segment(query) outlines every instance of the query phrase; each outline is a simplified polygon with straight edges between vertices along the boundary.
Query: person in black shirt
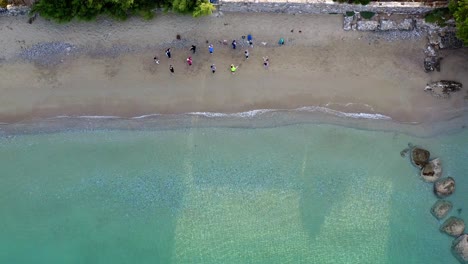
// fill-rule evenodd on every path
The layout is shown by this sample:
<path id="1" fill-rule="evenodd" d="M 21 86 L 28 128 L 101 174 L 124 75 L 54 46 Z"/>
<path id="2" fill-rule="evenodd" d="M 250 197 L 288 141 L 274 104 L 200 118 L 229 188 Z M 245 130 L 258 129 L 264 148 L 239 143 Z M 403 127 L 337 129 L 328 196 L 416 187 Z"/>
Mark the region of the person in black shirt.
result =
<path id="1" fill-rule="evenodd" d="M 191 45 L 190 52 L 191 50 L 194 54 L 196 51 L 196 46 L 195 45 Z"/>

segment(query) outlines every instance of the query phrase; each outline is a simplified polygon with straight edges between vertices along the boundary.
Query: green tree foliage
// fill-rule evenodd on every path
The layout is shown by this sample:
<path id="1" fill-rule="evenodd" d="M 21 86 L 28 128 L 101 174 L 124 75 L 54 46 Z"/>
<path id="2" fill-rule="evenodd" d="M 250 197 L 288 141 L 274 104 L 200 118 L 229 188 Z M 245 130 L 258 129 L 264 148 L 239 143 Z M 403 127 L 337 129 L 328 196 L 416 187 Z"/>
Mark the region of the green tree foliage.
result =
<path id="1" fill-rule="evenodd" d="M 102 14 L 105 14 L 120 20 L 124 20 L 130 15 L 138 15 L 146 19 L 150 19 L 154 16 L 152 10 L 157 7 L 163 8 L 181 13 L 188 13 L 193 12 L 194 16 L 210 15 L 215 9 L 213 5 L 204 0 L 39 0 L 32 6 L 31 14 L 38 13 L 42 16 L 60 22 L 67 22 L 75 18 L 81 20 L 91 20 Z"/>
<path id="2" fill-rule="evenodd" d="M 456 23 L 457 33 L 457 37 L 462 40 L 463 40 L 465 45 L 468 45 L 468 0 L 451 0 L 449 6 L 450 12 L 451 12 L 454 18 Z"/>
<path id="3" fill-rule="evenodd" d="M 186 13 L 191 11 L 195 8 L 196 2 L 196 0 L 173 0 L 172 5 L 172 10 L 178 12 L 182 13 Z"/>
<path id="4" fill-rule="evenodd" d="M 196 17 L 211 15 L 213 11 L 217 10 L 216 9 L 213 4 L 212 4 L 207 1 L 198 1 L 194 11 L 193 12 L 193 16 Z"/>
<path id="5" fill-rule="evenodd" d="M 0 8 L 6 8 L 7 4 L 8 6 L 8 1 L 6 0 L 0 0 Z"/>
<path id="6" fill-rule="evenodd" d="M 425 15 L 425 21 L 429 23 L 435 23 L 440 26 L 446 26 L 446 21 L 452 17 L 452 16 L 448 8 L 439 8 L 430 12 Z"/>

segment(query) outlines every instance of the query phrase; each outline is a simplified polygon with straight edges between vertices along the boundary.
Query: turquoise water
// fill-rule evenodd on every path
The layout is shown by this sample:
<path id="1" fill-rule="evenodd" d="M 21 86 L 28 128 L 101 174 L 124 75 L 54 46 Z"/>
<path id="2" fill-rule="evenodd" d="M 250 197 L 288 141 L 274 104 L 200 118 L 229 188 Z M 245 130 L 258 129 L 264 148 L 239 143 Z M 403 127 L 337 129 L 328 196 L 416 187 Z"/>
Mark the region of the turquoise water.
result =
<path id="1" fill-rule="evenodd" d="M 94 131 L 0 137 L 0 263 L 458 263 L 450 252 L 451 238 L 438 232 L 439 223 L 428 211 L 436 200 L 430 184 L 423 183 L 407 158 L 401 158 L 400 152 L 409 142 L 428 148 L 434 156 L 441 157 L 444 167 L 444 176 L 453 176 L 457 182 L 457 191 L 450 199 L 456 208 L 464 208 L 459 217 L 466 219 L 468 208 L 463 207 L 468 197 L 467 163 L 468 151 L 468 131 L 425 138 L 411 137 L 401 133 L 358 130 L 331 125 L 304 124 L 269 128 L 201 128 L 143 131 Z"/>

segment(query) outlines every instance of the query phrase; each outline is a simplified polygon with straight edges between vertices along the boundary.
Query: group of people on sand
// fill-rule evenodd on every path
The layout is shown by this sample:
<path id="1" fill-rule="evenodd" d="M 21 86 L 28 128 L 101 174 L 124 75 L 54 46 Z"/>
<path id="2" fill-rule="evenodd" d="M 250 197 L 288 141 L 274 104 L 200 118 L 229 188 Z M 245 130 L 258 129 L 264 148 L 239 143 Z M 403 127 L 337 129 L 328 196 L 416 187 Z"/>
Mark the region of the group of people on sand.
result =
<path id="1" fill-rule="evenodd" d="M 266 70 L 269 66 L 269 58 L 267 57 L 263 57 L 263 64 Z M 236 72 L 239 67 L 233 64 L 231 64 L 229 68 L 232 74 Z M 250 47 L 253 48 L 253 40 L 251 35 L 250 34 L 246 37 Z M 172 56 L 171 49 L 172 48 L 167 48 L 169 49 L 166 49 L 165 54 L 170 60 Z M 191 56 L 188 56 L 186 60 L 188 66 L 192 66 L 193 64 L 193 60 Z M 190 49 L 188 50 L 191 51 L 193 55 L 194 54 L 196 53 L 197 48 L 195 45 L 191 45 Z M 212 54 L 214 53 L 214 49 L 213 44 L 209 44 L 208 49 L 209 53 Z M 247 48 L 244 52 L 245 59 L 248 60 L 250 55 L 249 51 Z M 236 40 L 233 40 L 231 44 L 233 50 L 237 49 L 237 44 Z M 210 69 L 213 74 L 216 72 L 216 68 L 215 64 L 211 64 Z M 171 73 L 172 74 L 176 73 L 172 64 L 168 66 Z M 155 55 L 154 60 L 155 64 L 159 64 L 159 57 Z M 227 41 L 225 40 L 222 42 L 227 45 Z M 245 36 L 242 36 L 243 39 L 245 39 Z"/>

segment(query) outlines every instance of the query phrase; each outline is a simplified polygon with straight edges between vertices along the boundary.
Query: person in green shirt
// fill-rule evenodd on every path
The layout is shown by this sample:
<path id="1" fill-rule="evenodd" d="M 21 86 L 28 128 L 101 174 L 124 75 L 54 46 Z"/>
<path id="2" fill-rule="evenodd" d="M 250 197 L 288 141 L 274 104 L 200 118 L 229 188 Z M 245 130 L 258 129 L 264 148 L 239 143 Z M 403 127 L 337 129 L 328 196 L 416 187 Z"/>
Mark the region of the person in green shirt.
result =
<path id="1" fill-rule="evenodd" d="M 234 64 L 231 64 L 230 69 L 232 74 L 233 73 L 234 74 L 236 72 L 237 68 Z"/>

